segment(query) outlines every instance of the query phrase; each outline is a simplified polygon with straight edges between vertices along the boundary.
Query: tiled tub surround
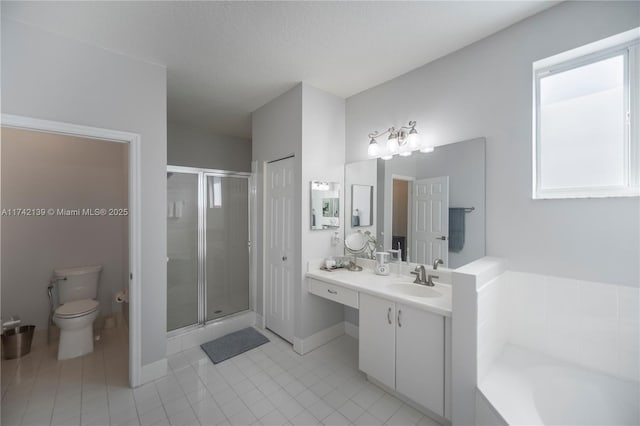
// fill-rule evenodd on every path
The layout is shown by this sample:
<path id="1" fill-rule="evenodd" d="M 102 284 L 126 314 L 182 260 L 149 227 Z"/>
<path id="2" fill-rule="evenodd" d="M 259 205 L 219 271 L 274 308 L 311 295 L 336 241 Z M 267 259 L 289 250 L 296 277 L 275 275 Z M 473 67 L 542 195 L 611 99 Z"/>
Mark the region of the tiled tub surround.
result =
<path id="1" fill-rule="evenodd" d="M 640 420 L 640 354 L 639 349 L 640 293 L 637 287 L 583 281 L 535 274 L 508 271 L 478 289 L 478 385 L 484 395 L 508 423 L 548 424 L 561 423 L 638 424 Z"/>

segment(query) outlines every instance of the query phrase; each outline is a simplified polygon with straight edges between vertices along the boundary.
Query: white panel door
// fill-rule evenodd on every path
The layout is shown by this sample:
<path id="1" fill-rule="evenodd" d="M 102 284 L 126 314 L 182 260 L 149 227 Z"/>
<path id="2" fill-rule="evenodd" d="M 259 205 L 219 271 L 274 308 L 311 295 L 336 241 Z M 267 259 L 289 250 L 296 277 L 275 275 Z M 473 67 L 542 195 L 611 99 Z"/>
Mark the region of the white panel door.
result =
<path id="1" fill-rule="evenodd" d="M 412 261 L 423 264 L 432 264 L 435 258 L 441 258 L 444 262 L 444 266 L 448 266 L 448 237 L 449 179 L 448 175 L 441 177 L 416 180 L 413 185 L 412 197 L 413 213 L 411 228 Z"/>
<path id="2" fill-rule="evenodd" d="M 265 224 L 266 228 L 265 263 L 264 273 L 266 294 L 265 313 L 266 327 L 286 340 L 292 342 L 294 333 L 293 302 L 293 283 L 295 259 L 293 232 L 294 168 L 294 157 L 267 164 L 266 180 L 267 186 L 265 203 L 267 216 Z"/>
<path id="3" fill-rule="evenodd" d="M 395 303 L 360 292 L 359 313 L 359 369 L 392 389 L 395 388 Z"/>
<path id="4" fill-rule="evenodd" d="M 397 304 L 396 353 L 396 390 L 406 396 L 441 416 L 444 416 L 444 317 L 433 313 Z"/>

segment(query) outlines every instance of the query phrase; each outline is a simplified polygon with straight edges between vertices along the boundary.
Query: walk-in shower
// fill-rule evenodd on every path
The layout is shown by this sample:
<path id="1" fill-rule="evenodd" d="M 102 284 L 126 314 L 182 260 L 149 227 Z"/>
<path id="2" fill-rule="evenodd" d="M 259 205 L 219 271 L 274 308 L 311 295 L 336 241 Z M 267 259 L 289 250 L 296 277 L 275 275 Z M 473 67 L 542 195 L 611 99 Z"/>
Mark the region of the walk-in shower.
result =
<path id="1" fill-rule="evenodd" d="M 235 313 L 246 311 L 250 309 L 249 212 L 249 186 L 250 174 L 173 166 L 168 166 L 167 171 L 167 331 L 177 333 Z"/>

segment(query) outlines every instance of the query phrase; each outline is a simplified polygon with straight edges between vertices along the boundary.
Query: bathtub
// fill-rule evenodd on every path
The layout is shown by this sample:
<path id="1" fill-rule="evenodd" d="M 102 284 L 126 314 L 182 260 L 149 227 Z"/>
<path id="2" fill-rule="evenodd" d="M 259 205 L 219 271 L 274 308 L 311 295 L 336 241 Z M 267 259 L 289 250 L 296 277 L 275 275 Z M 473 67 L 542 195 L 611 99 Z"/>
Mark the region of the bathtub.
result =
<path id="1" fill-rule="evenodd" d="M 507 344 L 501 354 L 492 364 L 483 379 L 478 385 L 478 389 L 499 416 L 504 424 L 515 425 L 640 425 L 640 382 L 625 380 L 581 367 L 523 347 Z"/>

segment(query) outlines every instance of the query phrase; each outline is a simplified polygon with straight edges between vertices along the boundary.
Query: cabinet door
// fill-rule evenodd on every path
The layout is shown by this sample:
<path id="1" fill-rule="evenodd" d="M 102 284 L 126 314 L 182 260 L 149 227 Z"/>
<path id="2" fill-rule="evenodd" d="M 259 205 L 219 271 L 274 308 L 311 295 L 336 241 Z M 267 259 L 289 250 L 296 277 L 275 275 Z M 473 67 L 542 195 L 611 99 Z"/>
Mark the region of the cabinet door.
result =
<path id="1" fill-rule="evenodd" d="M 390 388 L 395 388 L 395 303 L 360 292 L 359 325 L 359 369 Z"/>
<path id="2" fill-rule="evenodd" d="M 398 304 L 396 339 L 396 390 L 406 396 L 441 416 L 444 416 L 444 317 L 436 314 Z"/>

